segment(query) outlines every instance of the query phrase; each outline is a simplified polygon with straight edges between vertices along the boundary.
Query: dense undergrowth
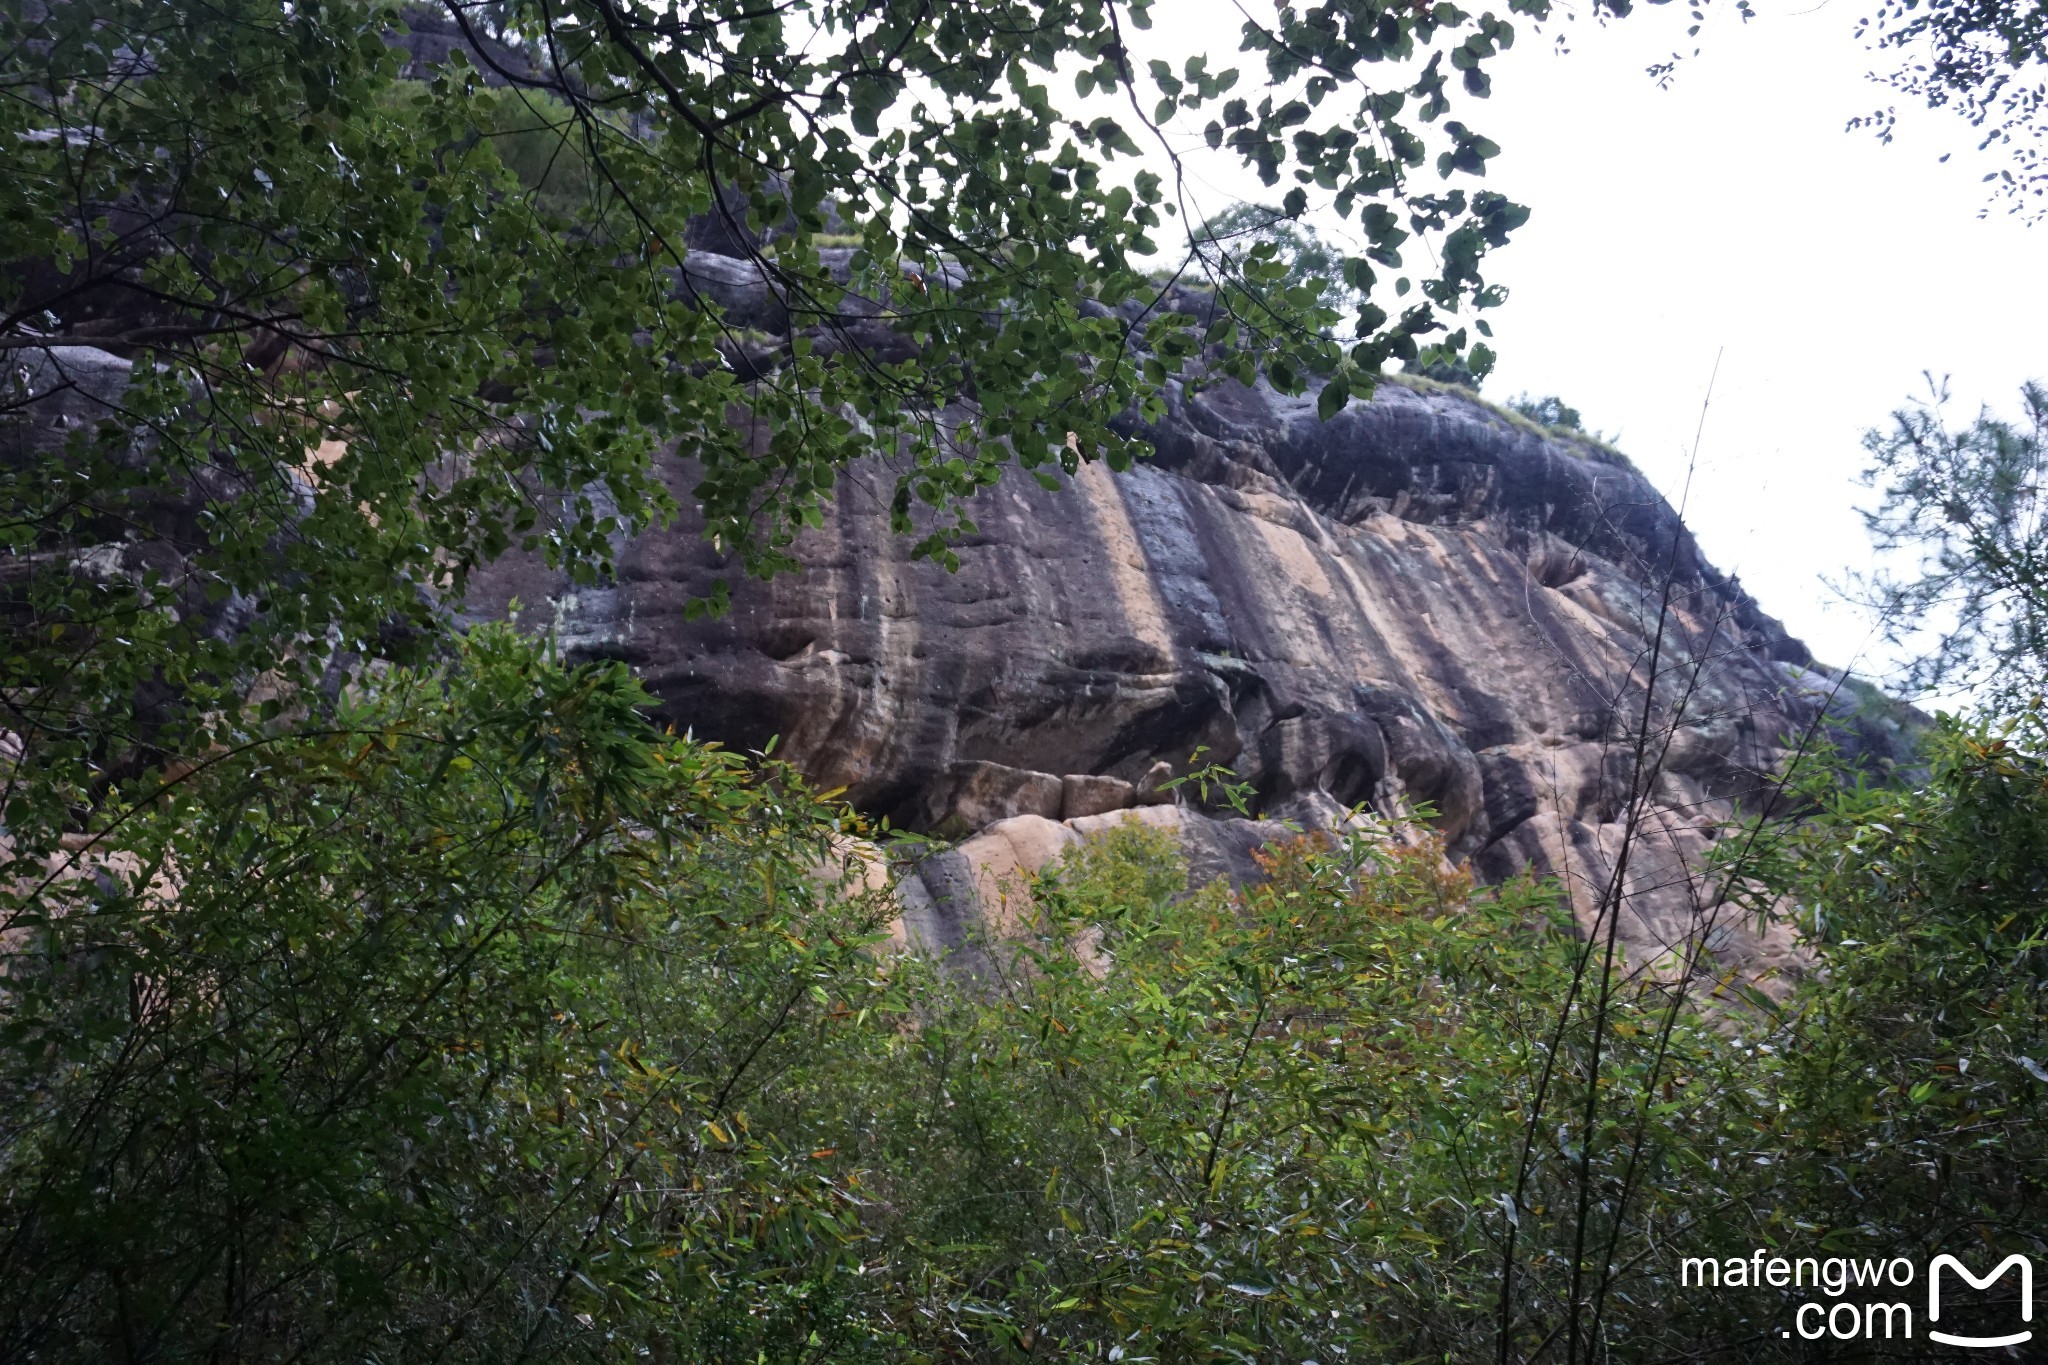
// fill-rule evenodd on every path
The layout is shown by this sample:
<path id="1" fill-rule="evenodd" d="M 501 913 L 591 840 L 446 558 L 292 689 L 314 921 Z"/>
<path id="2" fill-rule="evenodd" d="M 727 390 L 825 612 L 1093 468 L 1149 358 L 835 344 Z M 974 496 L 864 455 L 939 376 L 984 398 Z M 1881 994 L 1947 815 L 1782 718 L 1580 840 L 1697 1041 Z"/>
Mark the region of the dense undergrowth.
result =
<path id="1" fill-rule="evenodd" d="M 637 684 L 618 666 L 567 669 L 507 630 L 478 631 L 445 666 L 389 673 L 329 717 L 224 751 L 34 883 L 10 886 L 0 1076 L 0 1341 L 8 1358 L 44 1360 L 1309 1360 L 1792 1357 L 1780 1292 L 1702 1294 L 1673 1286 L 1680 1256 L 1926 1255 L 1945 1247 L 2041 1250 L 2042 879 L 2048 868 L 2048 777 L 2036 715 L 1997 732 L 1944 729 L 1922 790 L 1871 792 L 1813 778 L 1815 819 L 1750 847 L 1743 891 L 1753 908 L 1797 904 L 1818 962 L 1788 1003 L 1680 1000 L 1670 969 L 1608 979 L 1540 881 L 1477 888 L 1418 830 L 1301 840 L 1271 849 L 1260 884 L 1193 886 L 1173 841 L 1135 826 L 1087 848 L 1037 882 L 1035 935 L 1003 949 L 993 985 L 888 949 L 889 899 L 837 869 L 859 822 L 781 768 L 654 731 Z"/>

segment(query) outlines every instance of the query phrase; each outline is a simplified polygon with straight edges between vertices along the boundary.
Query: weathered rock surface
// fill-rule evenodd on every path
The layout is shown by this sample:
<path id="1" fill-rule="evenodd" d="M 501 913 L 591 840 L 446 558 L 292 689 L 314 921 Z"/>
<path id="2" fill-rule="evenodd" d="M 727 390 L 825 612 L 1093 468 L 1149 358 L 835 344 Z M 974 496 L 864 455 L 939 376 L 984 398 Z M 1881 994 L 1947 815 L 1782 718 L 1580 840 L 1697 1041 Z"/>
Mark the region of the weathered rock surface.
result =
<path id="1" fill-rule="evenodd" d="M 1158 763 L 1182 769 L 1199 745 L 1255 786 L 1259 814 L 1324 825 L 1358 802 L 1390 814 L 1426 802 L 1452 853 L 1491 879 L 1528 867 L 1564 876 L 1585 919 L 1618 864 L 1634 789 L 1644 789 L 1621 932 L 1640 961 L 1684 937 L 1709 895 L 1697 872 L 1718 820 L 1763 803 L 1785 748 L 1814 728 L 1832 683 L 1738 584 L 1707 565 L 1685 527 L 1649 482 L 1604 451 L 1532 432 L 1463 397 L 1394 386 L 1324 423 L 1306 399 L 1226 384 L 1196 395 L 1174 392 L 1167 417 L 1147 432 L 1158 458 L 1123 475 L 1087 465 L 1057 493 L 1018 477 L 979 497 L 958 573 L 912 560 L 887 525 L 891 472 L 879 461 L 846 472 L 824 527 L 798 542 L 806 571 L 767 583 L 737 581 L 728 617 L 688 621 L 683 606 L 731 571 L 687 523 L 624 545 L 614 585 L 576 593 L 527 562 L 501 564 L 471 606 L 488 613 L 516 594 L 578 655 L 622 658 L 638 669 L 676 725 L 750 749 L 780 736 L 779 753 L 872 813 L 947 833 L 1071 815 L 1160 798 Z M 1902 752 L 1893 725 L 1863 721 L 1839 730 L 1851 750 Z M 933 866 L 925 879 L 941 906 L 961 903 L 944 884 L 968 874 Z M 1784 947 L 1724 939 L 1755 968 Z M 679 460 L 671 472 L 686 506 L 691 471 Z"/>
<path id="2" fill-rule="evenodd" d="M 1786 747 L 1820 731 L 1879 764 L 1905 753 L 1897 719 L 1868 714 L 1732 581 L 1706 564 L 1683 524 L 1647 482 L 1608 453 L 1534 432 L 1467 398 L 1391 386 L 1325 424 L 1305 399 L 1225 384 L 1196 395 L 1177 391 L 1149 437 L 1158 457 L 1123 475 L 1087 465 L 1058 492 L 1016 477 L 979 497 L 958 573 L 912 560 L 887 521 L 892 471 L 879 460 L 846 471 L 826 523 L 797 544 L 806 570 L 766 584 L 739 577 L 688 521 L 620 547 L 616 582 L 577 592 L 530 559 L 506 558 L 484 574 L 469 609 L 492 616 L 517 596 L 570 654 L 630 661 L 677 725 L 749 749 L 780 736 L 779 753 L 869 811 L 954 837 L 1035 820 L 1040 845 L 1132 811 L 1180 812 L 1198 790 L 1163 786 L 1200 748 L 1250 782 L 1262 824 L 1173 813 L 1198 861 L 1219 872 L 1284 820 L 1326 827 L 1361 802 L 1389 816 L 1427 803 L 1453 855 L 1492 879 L 1529 867 L 1563 876 L 1586 921 L 1626 857 L 1622 932 L 1638 962 L 1651 960 L 1693 928 L 1712 895 L 1699 873 L 1718 820 L 1765 804 Z M 83 347 L 29 355 L 26 396 L 7 439 L 46 449 L 107 412 L 127 380 L 127 363 Z M 1002 919 L 982 872 L 969 877 L 939 860 L 923 876 L 932 945 L 971 919 Z M 169 533 L 73 553 L 72 573 L 178 573 Z M 691 621 L 683 609 L 721 577 L 737 580 L 728 617 Z M 1767 967 L 1786 947 L 1722 932 L 1727 953 L 1749 968 Z M 693 471 L 675 458 L 666 472 L 687 507 Z"/>
<path id="3" fill-rule="evenodd" d="M 1326 423 L 1306 398 L 1224 383 L 1197 394 L 1173 389 L 1165 418 L 1144 431 L 1158 457 L 1123 475 L 1089 464 L 1055 493 L 1019 476 L 978 497 L 958 574 L 916 561 L 888 525 L 893 471 L 879 459 L 844 472 L 826 523 L 796 545 L 806 570 L 765 584 L 739 576 L 690 521 L 621 546 L 614 583 L 578 592 L 530 559 L 509 557 L 483 573 L 468 609 L 495 616 L 516 596 L 573 656 L 622 658 L 637 668 L 675 724 L 747 749 L 768 744 L 869 811 L 943 834 L 1034 828 L 1035 849 L 1134 810 L 1173 812 L 1200 860 L 1277 827 L 1184 813 L 1192 789 L 1163 786 L 1199 749 L 1252 783 L 1259 816 L 1327 826 L 1361 802 L 1389 815 L 1427 804 L 1453 855 L 1494 879 L 1528 866 L 1563 876 L 1584 919 L 1622 868 L 1622 932 L 1640 961 L 1686 934 L 1712 896 L 1698 872 L 1718 820 L 1765 803 L 1786 747 L 1824 728 L 1848 751 L 1882 762 L 1904 753 L 1896 720 L 1864 715 L 1735 581 L 1708 566 L 1684 525 L 1649 483 L 1604 450 L 1530 429 L 1466 398 L 1390 385 Z M 77 428 L 116 415 L 128 363 L 89 347 L 18 353 L 17 393 L 0 449 L 56 450 Z M 678 294 L 715 303 L 738 330 L 772 334 L 803 322 L 715 214 L 692 228 Z M 180 583 L 179 526 L 201 508 L 199 496 L 151 509 L 152 535 L 60 552 L 64 571 L 89 578 L 148 573 Z M 982 874 L 954 876 L 935 863 L 918 884 L 932 901 L 931 942 L 946 940 L 945 915 L 1001 917 Z M 421 72 L 470 42 L 445 16 L 410 7 L 402 43 Z M 832 335 L 892 357 L 909 344 L 855 297 Z M 227 632 L 255 606 L 193 591 L 190 608 Z M 731 614 L 694 621 L 683 610 L 721 578 L 736 580 Z M 48 568 L 34 555 L 0 573 L 0 607 L 13 579 Z M 695 479 L 685 458 L 666 471 L 685 508 Z M 499 82 L 517 54 L 470 49 Z M 828 248 L 820 260 L 843 273 L 849 251 Z M 1777 948 L 1729 942 L 1762 962 Z M 727 357 L 737 368 L 758 363 L 742 346 Z M 947 876 L 974 894 L 949 901 Z"/>

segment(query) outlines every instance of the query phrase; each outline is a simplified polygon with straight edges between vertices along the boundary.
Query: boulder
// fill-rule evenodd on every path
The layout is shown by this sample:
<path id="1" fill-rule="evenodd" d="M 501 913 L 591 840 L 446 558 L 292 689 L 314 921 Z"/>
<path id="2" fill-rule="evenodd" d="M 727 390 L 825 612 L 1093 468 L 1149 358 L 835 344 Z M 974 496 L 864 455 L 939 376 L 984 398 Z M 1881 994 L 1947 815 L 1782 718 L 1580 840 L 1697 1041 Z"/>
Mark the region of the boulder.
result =
<path id="1" fill-rule="evenodd" d="M 1113 777 L 1069 773 L 1061 779 L 1063 791 L 1061 814 L 1066 819 L 1096 815 L 1133 806 L 1136 793 L 1132 783 Z"/>
<path id="2" fill-rule="evenodd" d="M 1014 817 L 1031 816 L 1057 820 L 1062 813 L 1066 789 L 1063 780 L 1048 773 L 1021 769 L 983 760 L 967 760 L 949 764 L 943 779 L 933 784 L 926 796 L 924 827 L 954 834 L 971 832 Z"/>

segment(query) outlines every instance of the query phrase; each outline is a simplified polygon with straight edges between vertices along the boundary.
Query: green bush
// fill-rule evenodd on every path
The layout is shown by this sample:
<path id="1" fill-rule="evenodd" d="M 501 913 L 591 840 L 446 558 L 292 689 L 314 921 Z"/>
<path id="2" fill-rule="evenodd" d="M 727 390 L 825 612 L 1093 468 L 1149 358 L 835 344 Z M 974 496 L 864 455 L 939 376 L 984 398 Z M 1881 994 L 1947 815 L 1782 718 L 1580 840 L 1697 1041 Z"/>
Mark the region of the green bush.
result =
<path id="1" fill-rule="evenodd" d="M 1004 989 L 976 996 L 927 967 L 905 964 L 908 1010 L 840 1148 L 883 1209 L 867 1221 L 869 1264 L 909 1358 L 1202 1360 L 1475 1358 L 1493 1351 L 1506 1230 L 1520 1224 L 1509 1328 L 1519 1353 L 1548 1333 L 1568 1283 L 1579 1161 L 1571 1130 L 1583 1098 L 1589 1014 L 1556 1020 L 1584 950 L 1557 916 L 1555 890 L 1529 880 L 1483 890 L 1445 865 L 1438 845 L 1368 837 L 1302 840 L 1269 852 L 1266 881 L 1238 892 L 1216 884 L 1189 890 L 1176 845 L 1159 834 L 1130 828 L 1082 851 L 1038 884 L 1039 938 L 1018 953 Z M 1591 1178 L 1606 1187 L 1634 1181 L 1634 1212 L 1624 1233 L 1602 1224 L 1586 1258 L 1597 1259 L 1611 1233 L 1626 1257 L 1698 1218 L 1696 1168 L 1710 1169 L 1728 1133 L 1754 1117 L 1731 1097 L 1720 1038 L 1647 982 L 1612 994 L 1601 1090 L 1626 1093 L 1656 1066 L 1678 1077 L 1680 1100 L 1602 1116 L 1591 1148 Z M 1611 1277 L 1611 1336 L 1663 1321 L 1668 1309 L 1630 1296 L 1648 1280 L 1640 1267 Z"/>
<path id="2" fill-rule="evenodd" d="M 1525 394 L 1510 401 L 1508 406 L 1521 415 L 1543 426 L 1575 432 L 1585 431 L 1579 411 L 1553 395 L 1538 398 Z"/>
<path id="3" fill-rule="evenodd" d="M 1608 963 L 1537 880 L 1481 889 L 1411 829 L 1307 837 L 1267 849 L 1263 882 L 1195 886 L 1172 838 L 1136 825 L 1081 849 L 1033 883 L 1022 938 L 995 946 L 993 981 L 885 949 L 890 900 L 836 873 L 861 825 L 781 768 L 655 732 L 621 667 L 564 668 L 506 630 L 479 631 L 444 666 L 388 673 L 319 717 L 216 753 L 40 878 L 9 882 L 0 1059 L 0 1341 L 10 1359 L 802 1361 L 1689 1358 L 1727 1349 L 1774 1359 L 1776 1297 L 1682 1294 L 1672 1282 L 1679 1255 L 1928 1253 L 1958 1236 L 2041 1252 L 2042 885 L 2048 881 L 2048 779 L 2036 715 L 1999 732 L 1949 727 L 1922 790 L 1840 790 L 1817 778 L 1808 822 L 1746 840 L 1740 892 L 1759 913 L 1797 903 L 1818 965 L 1786 1003 L 1664 963 Z"/>
<path id="4" fill-rule="evenodd" d="M 747 1111 L 870 979 L 868 940 L 884 912 L 816 876 L 842 818 L 780 772 L 658 734 L 638 715 L 647 698 L 621 666 L 565 670 L 506 631 L 479 631 L 447 668 L 391 674 L 370 698 L 344 700 L 329 722 L 221 752 L 45 879 L 8 888 L 6 988 L 0 1043 L 0 1356 L 49 1360 L 622 1358 L 662 1337 L 652 1323 L 745 1320 L 750 1337 L 774 1339 L 774 1294 L 731 1294 L 790 1261 L 784 1242 L 831 1236 L 852 1197 Z"/>
<path id="5" fill-rule="evenodd" d="M 2048 879 L 2048 728 L 2037 706 L 2003 722 L 1945 720 L 1929 738 L 1930 776 L 1914 789 L 1844 787 L 1822 772 L 1809 783 L 1820 814 L 1784 837 L 1760 872 L 1762 894 L 1794 904 L 1819 966 L 1785 1017 L 1778 1144 L 1787 1164 L 1776 1194 L 1804 1225 L 1865 1254 L 1918 1256 L 1958 1242 L 2040 1257 L 2048 1253 L 2048 1142 L 2043 1138 L 2048 1094 L 2048 923 L 2041 910 Z"/>

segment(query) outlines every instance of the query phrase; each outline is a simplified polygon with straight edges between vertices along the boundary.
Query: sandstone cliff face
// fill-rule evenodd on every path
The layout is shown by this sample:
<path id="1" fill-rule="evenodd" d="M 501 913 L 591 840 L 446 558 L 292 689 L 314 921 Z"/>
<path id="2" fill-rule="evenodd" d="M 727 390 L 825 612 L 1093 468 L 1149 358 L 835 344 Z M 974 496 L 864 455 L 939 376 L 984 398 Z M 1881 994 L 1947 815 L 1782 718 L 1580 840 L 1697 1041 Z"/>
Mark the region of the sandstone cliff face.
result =
<path id="1" fill-rule="evenodd" d="M 1317 826 L 1359 802 L 1389 814 L 1427 802 L 1454 856 L 1494 879 L 1528 866 L 1564 877 L 1584 920 L 1615 870 L 1634 790 L 1647 793 L 1626 875 L 1622 935 L 1641 962 L 1683 936 L 1710 895 L 1696 874 L 1717 820 L 1762 802 L 1785 747 L 1814 727 L 1832 685 L 1737 585 L 1705 564 L 1685 527 L 1646 479 L 1597 448 L 1537 434 L 1464 397 L 1385 384 L 1376 399 L 1320 423 L 1312 401 L 1226 384 L 1195 395 L 1175 391 L 1166 418 L 1147 432 L 1158 458 L 1121 476 L 1091 465 L 1054 493 L 1020 476 L 979 497 L 958 573 L 915 561 L 887 525 L 890 472 L 880 461 L 845 473 L 825 526 L 798 544 L 805 571 L 769 583 L 739 582 L 724 620 L 688 621 L 683 606 L 730 568 L 685 524 L 623 546 L 615 585 L 576 593 L 528 563 L 506 562 L 483 583 L 471 609 L 492 613 L 516 594 L 573 654 L 620 658 L 637 668 L 675 724 L 747 749 L 767 744 L 864 808 L 910 826 L 961 834 L 1015 815 L 1067 820 L 1180 795 L 1157 791 L 1162 762 L 1180 771 L 1200 745 L 1256 786 L 1259 815 Z M 1838 716 L 1837 737 L 1856 750 L 1895 748 L 1895 726 Z M 1759 968 L 1785 945 L 1730 941 Z M 670 472 L 686 505 L 691 472 L 681 461 Z M 926 883 L 973 877 L 932 866 Z"/>
<path id="2" fill-rule="evenodd" d="M 1583 920 L 1605 896 L 1632 826 L 1620 928 L 1642 962 L 1694 927 L 1711 894 L 1697 875 L 1718 820 L 1764 803 L 1785 747 L 1818 730 L 1882 760 L 1904 752 L 1895 721 L 1856 717 L 1806 655 L 1735 583 L 1707 566 L 1683 524 L 1649 483 L 1603 450 L 1529 429 L 1461 396 L 1391 385 L 1324 424 L 1312 401 L 1226 383 L 1196 394 L 1177 390 L 1148 437 L 1158 458 L 1121 476 L 1089 465 L 1056 493 L 1017 477 L 979 497 L 958 573 L 912 560 L 887 523 L 893 472 L 880 460 L 846 471 L 826 524 L 798 544 L 805 571 L 767 584 L 739 579 L 727 618 L 691 621 L 683 608 L 734 571 L 689 521 L 620 547 L 616 582 L 581 592 L 517 555 L 484 572 L 467 609 L 501 615 L 514 597 L 574 655 L 619 658 L 637 667 L 675 724 L 744 749 L 778 743 L 813 778 L 905 826 L 980 837 L 931 862 L 905 891 L 907 934 L 946 947 L 993 914 L 991 887 L 1132 811 L 1180 830 L 1201 870 L 1245 875 L 1248 849 L 1287 822 L 1328 826 L 1359 804 L 1391 816 L 1427 804 L 1455 856 L 1492 879 L 1529 867 L 1563 877 Z M 8 440 L 53 450 L 77 427 L 116 416 L 128 363 L 85 347 L 28 354 Z M 737 330 L 726 359 L 740 374 L 773 362 L 773 349 L 744 339 L 802 326 L 757 266 L 707 218 L 675 282 L 681 295 L 715 302 Z M 1206 816 L 1160 784 L 1201 750 L 1249 780 L 1262 822 Z M 181 577 L 172 498 L 161 535 L 82 550 L 74 572 Z M 848 299 L 836 336 L 893 357 L 905 346 L 862 299 Z M 406 44 L 423 70 L 463 40 L 431 13 L 410 11 Z M 255 606 L 212 602 L 193 589 L 189 606 L 228 631 Z M 686 508 L 694 476 L 679 458 L 667 472 Z M 1765 965 L 1783 944 L 1730 943 Z"/>
<path id="3" fill-rule="evenodd" d="M 906 937 L 949 949 L 1000 923 L 1007 882 L 1126 817 L 1175 828 L 1202 874 L 1247 875 L 1250 850 L 1288 822 L 1329 826 L 1359 803 L 1390 816 L 1427 802 L 1453 854 L 1492 879 L 1529 867 L 1563 877 L 1587 923 L 1618 864 L 1635 792 L 1639 835 L 1625 869 L 1622 932 L 1636 961 L 1648 962 L 1692 929 L 1712 895 L 1697 874 L 1718 820 L 1764 803 L 1786 746 L 1817 730 L 1882 762 L 1905 752 L 1895 721 L 1861 716 L 1739 587 L 1704 563 L 1684 526 L 1646 481 L 1603 451 L 1533 432 L 1466 398 L 1387 385 L 1375 400 L 1320 423 L 1311 401 L 1228 385 L 1173 400 L 1149 437 L 1158 458 L 1121 476 L 1091 465 L 1056 493 L 1018 477 L 981 496 L 957 574 L 917 561 L 887 527 L 891 472 L 879 461 L 846 472 L 826 525 L 798 545 L 806 571 L 768 583 L 740 579 L 725 619 L 689 621 L 683 608 L 732 568 L 686 523 L 621 546 L 616 583 L 580 592 L 516 555 L 487 571 L 469 609 L 489 616 L 522 599 L 528 624 L 552 626 L 571 655 L 620 658 L 638 668 L 675 724 L 746 749 L 768 744 L 866 809 L 912 827 L 977 837 L 931 860 L 904 890 Z M 50 353 L 18 437 L 49 445 L 105 413 L 126 381 L 126 363 L 87 349 Z M 1258 820 L 1230 819 L 1160 785 L 1202 747 L 1254 785 Z M 156 566 L 169 544 L 146 540 L 86 553 L 80 566 L 97 574 Z M 1722 932 L 1724 958 L 1766 969 L 1788 946 Z M 677 459 L 667 471 L 687 507 L 691 468 Z"/>

